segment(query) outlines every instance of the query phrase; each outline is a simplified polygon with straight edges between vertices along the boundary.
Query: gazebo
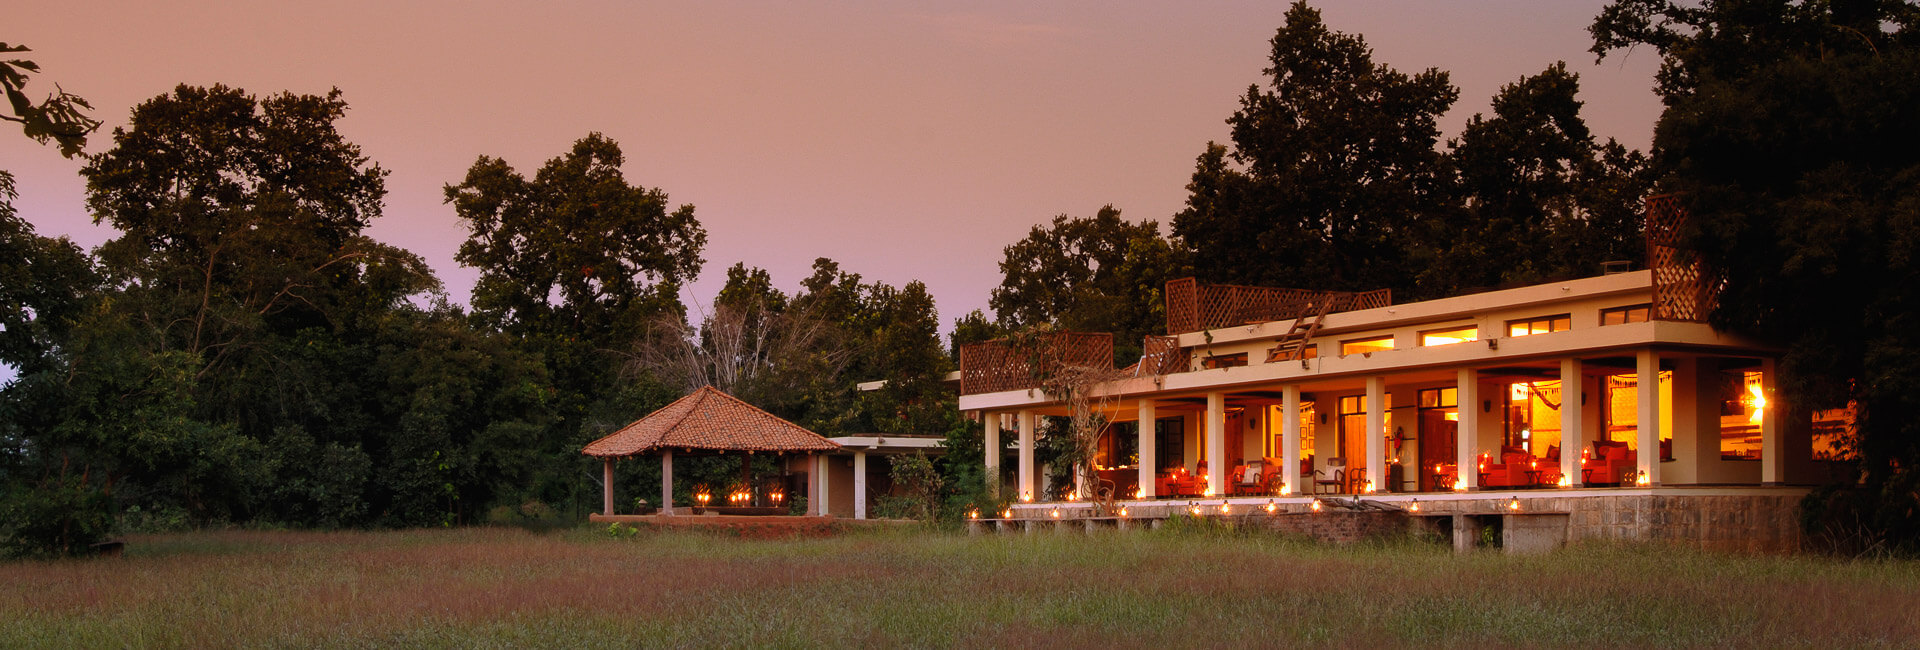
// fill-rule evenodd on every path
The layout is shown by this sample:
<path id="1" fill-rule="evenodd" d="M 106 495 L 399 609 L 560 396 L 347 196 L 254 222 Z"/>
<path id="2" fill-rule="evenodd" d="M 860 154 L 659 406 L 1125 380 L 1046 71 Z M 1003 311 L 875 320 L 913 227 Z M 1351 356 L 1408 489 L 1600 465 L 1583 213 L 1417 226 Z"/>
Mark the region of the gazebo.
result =
<path id="1" fill-rule="evenodd" d="M 811 456 L 840 449 L 840 445 L 708 385 L 584 447 L 583 455 L 604 459 L 603 515 L 613 515 L 613 460 L 620 458 L 659 453 L 662 464 L 662 515 L 672 515 L 672 464 L 674 453 L 805 453 Z M 809 471 L 810 494 L 820 494 L 825 473 Z M 824 515 L 824 504 L 808 506 Z M 819 456 L 809 466 L 821 465 Z"/>

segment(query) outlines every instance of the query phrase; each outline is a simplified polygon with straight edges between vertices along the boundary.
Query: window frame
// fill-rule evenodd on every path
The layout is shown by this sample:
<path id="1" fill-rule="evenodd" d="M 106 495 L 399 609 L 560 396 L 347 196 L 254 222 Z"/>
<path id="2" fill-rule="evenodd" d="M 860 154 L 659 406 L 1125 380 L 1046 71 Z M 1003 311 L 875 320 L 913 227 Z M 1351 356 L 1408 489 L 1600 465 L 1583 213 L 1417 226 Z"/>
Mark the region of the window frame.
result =
<path id="1" fill-rule="evenodd" d="M 1651 302 L 1633 305 L 1627 305 L 1600 310 L 1600 326 L 1606 326 L 1619 325 L 1651 321 Z M 1609 316 L 1620 315 L 1623 319 L 1619 322 L 1609 322 Z M 1637 312 L 1640 317 L 1637 321 L 1631 317 Z"/>
<path id="2" fill-rule="evenodd" d="M 1551 315 L 1510 320 L 1506 322 L 1505 332 L 1509 338 L 1516 337 L 1552 333 L 1571 330 L 1571 313 L 1566 313 Z M 1522 333 L 1514 333 L 1515 325 L 1526 325 L 1528 330 L 1536 329 L 1531 325 L 1543 322 L 1547 323 L 1546 331 L 1529 331 Z"/>
<path id="3" fill-rule="evenodd" d="M 1353 354 L 1369 354 L 1373 352 L 1395 350 L 1396 337 L 1391 334 L 1386 335 L 1344 340 L 1340 341 L 1341 351 L 1341 356 L 1347 356 Z M 1363 343 L 1380 342 L 1385 341 L 1389 347 L 1367 350 L 1348 351 L 1348 346 Z"/>

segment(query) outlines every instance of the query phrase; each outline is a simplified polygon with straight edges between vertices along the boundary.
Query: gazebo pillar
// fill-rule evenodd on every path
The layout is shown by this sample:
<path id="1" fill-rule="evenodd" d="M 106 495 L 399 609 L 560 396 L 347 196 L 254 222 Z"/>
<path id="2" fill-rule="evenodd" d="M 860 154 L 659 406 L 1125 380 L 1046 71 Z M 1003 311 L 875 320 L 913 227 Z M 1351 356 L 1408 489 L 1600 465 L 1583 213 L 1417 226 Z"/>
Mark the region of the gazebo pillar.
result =
<path id="1" fill-rule="evenodd" d="M 662 474 L 661 485 L 662 493 L 660 514 L 670 516 L 674 514 L 673 505 L 672 462 L 673 456 L 671 450 L 662 450 Z"/>
<path id="2" fill-rule="evenodd" d="M 602 515 L 609 516 L 614 515 L 613 492 L 614 475 L 613 470 L 613 459 L 609 457 L 603 459 L 603 506 Z"/>

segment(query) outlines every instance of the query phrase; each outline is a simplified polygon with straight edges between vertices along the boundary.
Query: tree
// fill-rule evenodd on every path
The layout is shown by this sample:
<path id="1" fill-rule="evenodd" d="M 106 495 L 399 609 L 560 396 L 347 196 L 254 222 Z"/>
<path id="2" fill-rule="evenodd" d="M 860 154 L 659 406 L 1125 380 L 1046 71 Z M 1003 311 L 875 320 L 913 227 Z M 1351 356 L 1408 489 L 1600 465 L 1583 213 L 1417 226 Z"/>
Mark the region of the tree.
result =
<path id="1" fill-rule="evenodd" d="M 574 336 L 612 350 L 636 337 L 652 316 L 665 310 L 679 312 L 678 287 L 699 272 L 706 235 L 688 204 L 669 211 L 665 191 L 628 184 L 620 169 L 625 160 L 618 143 L 595 132 L 576 142 L 568 153 L 548 161 L 530 181 L 499 159 L 481 155 L 460 184 L 445 187 L 445 196 L 471 234 L 456 256 L 457 262 L 481 270 L 472 301 L 475 314 L 513 333 Z"/>
<path id="2" fill-rule="evenodd" d="M 88 137 L 101 123 L 85 114 L 83 110 L 92 110 L 92 106 L 83 98 L 67 92 L 56 84 L 54 92 L 37 104 L 25 93 L 29 74 L 39 72 L 39 65 L 33 61 L 21 59 L 0 60 L 0 89 L 6 97 L 10 113 L 0 112 L 0 119 L 20 124 L 25 135 L 42 143 L 52 140 L 58 144 L 63 155 L 70 158 L 81 153 Z M 0 55 L 31 51 L 25 45 L 0 43 Z"/>
<path id="3" fill-rule="evenodd" d="M 1873 533 L 1870 542 L 1920 548 L 1920 376 L 1920 167 L 1920 59 L 1920 5 L 1890 0 L 1857 0 L 1793 3 L 1782 0 L 1713 0 L 1696 5 L 1658 0 L 1619 0 L 1608 6 L 1591 26 L 1596 56 L 1639 45 L 1651 46 L 1663 57 L 1658 88 L 1667 107 L 1655 129 L 1654 158 L 1663 190 L 1679 194 L 1692 218 L 1683 240 L 1722 281 L 1712 322 L 1718 327 L 1754 334 L 1783 345 L 1778 381 L 1790 413 L 1855 404 L 1862 490 L 1827 494 L 1811 511 L 1816 521 L 1850 526 L 1855 520 Z"/>
<path id="4" fill-rule="evenodd" d="M 1272 41 L 1269 88 L 1251 85 L 1228 124 L 1232 127 L 1232 150 L 1210 142 L 1193 175 L 1186 209 L 1173 218 L 1173 234 L 1192 257 L 1195 273 L 1207 281 L 1334 289 L 1408 288 L 1410 274 L 1404 262 L 1413 225 L 1433 217 L 1445 201 L 1437 119 L 1458 97 L 1445 72 L 1431 69 L 1409 76 L 1372 60 L 1371 51 L 1360 37 L 1329 31 L 1316 10 L 1296 1 Z"/>
<path id="5" fill-rule="evenodd" d="M 1135 225 L 1120 219 L 1120 211 L 1108 205 L 1089 218 L 1054 217 L 1050 227 L 1034 226 L 1025 239 L 1005 247 L 1000 267 L 1004 281 L 992 291 L 990 303 L 1003 327 L 1014 329 L 1049 323 L 1068 331 L 1108 331 L 1115 334 L 1114 351 L 1117 364 L 1126 365 L 1139 357 L 1143 337 L 1164 329 L 1163 287 L 1167 280 L 1183 275 L 1183 263 L 1170 243 L 1160 236 L 1157 222 L 1147 220 Z"/>
<path id="6" fill-rule="evenodd" d="M 92 158 L 83 170 L 96 222 L 106 222 L 123 233 L 98 249 L 110 281 L 123 290 L 159 348 L 206 356 L 201 375 L 237 354 L 257 347 L 263 336 L 311 327 L 342 327 L 355 307 L 387 308 L 411 295 L 438 289 L 439 284 L 416 255 L 374 241 L 361 233 L 381 211 L 386 171 L 368 160 L 333 127 L 348 108 L 336 88 L 323 97 L 285 93 L 261 100 L 237 88 L 184 86 L 135 107 L 128 127 L 114 130 L 115 148 Z"/>
<path id="7" fill-rule="evenodd" d="M 1492 102 L 1493 118 L 1475 115 L 1450 145 L 1448 159 L 1456 173 L 1460 197 L 1453 218 L 1433 221 L 1421 243 L 1432 255 L 1418 269 L 1422 295 L 1448 295 L 1501 285 L 1539 282 L 1594 274 L 1606 260 L 1640 261 L 1644 256 L 1640 206 L 1652 184 L 1644 156 L 1610 140 L 1598 144 L 1581 117 L 1577 75 L 1567 71 L 1564 63 L 1556 63 L 1541 73 L 1502 87 Z"/>
<path id="8" fill-rule="evenodd" d="M 22 375 L 40 371 L 54 362 L 53 355 L 68 335 L 74 323 L 84 314 L 100 282 L 90 257 L 65 237 L 53 238 L 37 236 L 29 223 L 19 217 L 11 202 L 16 196 L 12 177 L 0 171 L 0 362 L 15 366 Z"/>

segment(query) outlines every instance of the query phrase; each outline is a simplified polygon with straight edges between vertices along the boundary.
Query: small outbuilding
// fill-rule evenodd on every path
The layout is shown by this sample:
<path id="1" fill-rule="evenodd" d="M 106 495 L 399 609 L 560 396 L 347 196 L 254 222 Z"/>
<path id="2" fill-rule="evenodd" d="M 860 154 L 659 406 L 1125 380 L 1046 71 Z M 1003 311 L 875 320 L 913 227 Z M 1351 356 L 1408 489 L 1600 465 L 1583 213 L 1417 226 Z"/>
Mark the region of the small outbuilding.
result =
<path id="1" fill-rule="evenodd" d="M 708 385 L 584 447 L 583 454 L 604 460 L 603 514 L 614 515 L 613 483 L 613 461 L 620 458 L 658 454 L 662 462 L 661 514 L 672 515 L 672 462 L 675 454 L 766 453 L 807 455 L 809 467 L 824 466 L 825 454 L 840 450 L 841 446 L 815 433 L 758 408 Z M 810 493 L 821 494 L 826 487 L 820 484 L 827 472 L 809 471 Z M 825 500 L 808 508 L 824 515 Z"/>

